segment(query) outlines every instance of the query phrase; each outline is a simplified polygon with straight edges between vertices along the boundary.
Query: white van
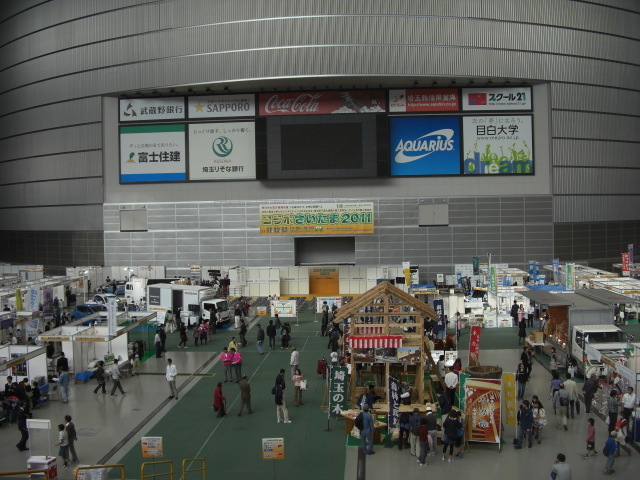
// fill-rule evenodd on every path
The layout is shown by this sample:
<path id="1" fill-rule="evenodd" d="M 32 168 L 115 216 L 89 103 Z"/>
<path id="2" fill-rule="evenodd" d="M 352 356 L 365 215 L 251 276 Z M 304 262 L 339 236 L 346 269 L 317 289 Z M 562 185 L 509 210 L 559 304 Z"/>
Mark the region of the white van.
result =
<path id="1" fill-rule="evenodd" d="M 217 325 L 221 326 L 225 324 L 230 321 L 231 316 L 231 312 L 229 310 L 229 302 L 225 299 L 210 298 L 202 301 L 201 304 L 201 309 L 200 309 L 202 317 L 206 320 L 210 320 L 210 313 L 209 311 L 214 305 L 217 310 Z"/>

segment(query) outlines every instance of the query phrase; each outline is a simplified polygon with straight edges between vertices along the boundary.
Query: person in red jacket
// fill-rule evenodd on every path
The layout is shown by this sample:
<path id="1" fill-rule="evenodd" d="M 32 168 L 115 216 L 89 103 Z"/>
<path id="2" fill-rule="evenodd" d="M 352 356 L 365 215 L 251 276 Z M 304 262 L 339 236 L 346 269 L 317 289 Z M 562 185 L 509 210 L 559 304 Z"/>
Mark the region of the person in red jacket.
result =
<path id="1" fill-rule="evenodd" d="M 226 399 L 222 393 L 222 384 L 223 383 L 219 382 L 215 390 L 214 395 L 214 399 L 213 403 L 214 409 L 217 413 L 217 417 L 222 417 L 226 414 L 225 409 L 225 405 Z"/>

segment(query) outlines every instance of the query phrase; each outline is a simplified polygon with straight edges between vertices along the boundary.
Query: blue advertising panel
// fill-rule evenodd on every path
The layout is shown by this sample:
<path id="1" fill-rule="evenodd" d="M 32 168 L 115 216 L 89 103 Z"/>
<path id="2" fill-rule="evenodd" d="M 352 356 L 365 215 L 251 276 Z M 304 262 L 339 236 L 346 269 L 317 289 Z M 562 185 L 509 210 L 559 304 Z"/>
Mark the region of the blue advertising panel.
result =
<path id="1" fill-rule="evenodd" d="M 390 140 L 391 176 L 442 175 L 459 175 L 461 171 L 460 117 L 430 117 L 403 117 L 390 119 Z"/>

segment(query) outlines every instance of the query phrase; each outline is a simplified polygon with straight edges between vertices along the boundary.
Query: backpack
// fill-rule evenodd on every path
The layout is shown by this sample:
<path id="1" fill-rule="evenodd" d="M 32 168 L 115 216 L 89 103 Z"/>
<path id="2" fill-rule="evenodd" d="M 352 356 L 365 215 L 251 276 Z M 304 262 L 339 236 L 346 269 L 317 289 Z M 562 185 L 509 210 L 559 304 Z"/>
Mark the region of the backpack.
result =
<path id="1" fill-rule="evenodd" d="M 354 423 L 355 427 L 359 429 L 357 430 L 362 430 L 364 426 L 364 422 L 363 417 L 364 419 L 364 414 L 365 413 L 361 412 L 356 416 Z"/>
<path id="2" fill-rule="evenodd" d="M 558 392 L 560 404 L 561 406 L 565 406 L 569 405 L 569 395 L 565 390 L 561 390 Z"/>

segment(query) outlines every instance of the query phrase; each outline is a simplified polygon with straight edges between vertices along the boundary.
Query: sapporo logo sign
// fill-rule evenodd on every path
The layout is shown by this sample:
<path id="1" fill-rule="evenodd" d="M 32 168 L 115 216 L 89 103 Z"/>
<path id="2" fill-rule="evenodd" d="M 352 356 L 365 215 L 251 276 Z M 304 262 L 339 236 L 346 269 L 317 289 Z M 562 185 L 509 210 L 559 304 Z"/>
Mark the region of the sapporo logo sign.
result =
<path id="1" fill-rule="evenodd" d="M 222 136 L 215 139 L 212 144 L 212 148 L 213 152 L 216 156 L 224 158 L 228 156 L 232 153 L 233 149 L 233 143 L 228 137 Z"/>

